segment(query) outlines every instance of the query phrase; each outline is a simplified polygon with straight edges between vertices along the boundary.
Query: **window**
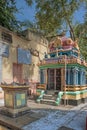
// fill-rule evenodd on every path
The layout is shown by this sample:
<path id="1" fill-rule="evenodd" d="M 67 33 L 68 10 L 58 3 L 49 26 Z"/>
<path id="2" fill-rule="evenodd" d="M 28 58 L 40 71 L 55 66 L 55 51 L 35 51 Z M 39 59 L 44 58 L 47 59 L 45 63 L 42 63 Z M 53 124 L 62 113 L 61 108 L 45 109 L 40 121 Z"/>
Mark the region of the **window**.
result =
<path id="1" fill-rule="evenodd" d="M 31 54 L 29 50 L 25 50 L 21 48 L 18 48 L 18 63 L 27 64 L 31 64 Z"/>
<path id="2" fill-rule="evenodd" d="M 2 33 L 2 40 L 9 43 L 12 43 L 12 36 L 10 34 L 3 32 Z"/>
<path id="3" fill-rule="evenodd" d="M 3 57 L 8 57 L 9 55 L 9 45 L 2 43 L 0 43 L 0 55 L 5 56 Z"/>

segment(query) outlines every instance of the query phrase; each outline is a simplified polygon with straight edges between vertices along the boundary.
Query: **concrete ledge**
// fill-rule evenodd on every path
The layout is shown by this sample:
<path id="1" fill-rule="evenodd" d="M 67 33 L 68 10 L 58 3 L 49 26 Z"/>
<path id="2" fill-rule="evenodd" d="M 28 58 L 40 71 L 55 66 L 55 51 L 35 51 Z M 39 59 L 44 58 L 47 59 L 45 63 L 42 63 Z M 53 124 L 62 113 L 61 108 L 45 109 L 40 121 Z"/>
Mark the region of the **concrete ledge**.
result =
<path id="1" fill-rule="evenodd" d="M 35 121 L 40 119 L 40 118 L 44 116 L 42 115 L 39 113 L 39 114 L 32 111 L 29 112 L 21 116 L 14 118 L 1 114 L 0 115 L 0 124 L 11 129 L 12 130 L 23 130 L 23 128 L 24 126 L 29 124 Z"/>
<path id="2" fill-rule="evenodd" d="M 21 116 L 31 111 L 30 110 L 28 107 L 26 107 L 19 109 L 14 109 L 3 107 L 2 108 L 0 111 L 0 113 L 11 117 L 16 117 Z"/>
<path id="3" fill-rule="evenodd" d="M 68 99 L 70 100 L 65 100 L 68 104 L 69 105 L 77 106 L 78 105 L 82 103 L 82 100 L 81 99 L 77 100 L 72 100 Z M 61 104 L 64 104 L 64 99 L 62 99 Z"/>
<path id="4" fill-rule="evenodd" d="M 82 98 L 82 103 L 87 103 L 87 98 Z"/>

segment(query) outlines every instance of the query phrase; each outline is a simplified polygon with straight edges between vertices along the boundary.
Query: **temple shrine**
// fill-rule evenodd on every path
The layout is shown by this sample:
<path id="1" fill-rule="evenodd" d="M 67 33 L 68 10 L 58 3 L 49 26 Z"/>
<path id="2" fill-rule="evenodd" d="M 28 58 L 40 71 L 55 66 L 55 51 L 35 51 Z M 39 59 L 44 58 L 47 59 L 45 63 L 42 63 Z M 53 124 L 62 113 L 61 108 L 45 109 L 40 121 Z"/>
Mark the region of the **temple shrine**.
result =
<path id="1" fill-rule="evenodd" d="M 55 94 L 56 92 L 57 96 L 56 99 L 53 101 L 55 105 L 64 104 L 64 101 L 68 101 L 68 104 L 71 105 L 77 105 L 81 103 L 85 103 L 87 100 L 87 91 L 86 78 L 86 74 L 87 64 L 80 52 L 79 45 L 78 47 L 78 42 L 64 36 L 65 37 L 56 37 L 49 43 L 48 50 L 49 50 L 47 54 L 45 52 L 45 56 L 43 60 L 38 64 L 40 71 L 40 84 L 41 85 L 37 86 L 37 92 L 39 96 L 38 97 L 37 101 L 41 101 L 44 100 L 44 96 L 50 91 L 51 92 L 53 92 L 51 96 L 53 97 Z M 52 97 L 48 98 L 51 99 L 51 98 Z"/>

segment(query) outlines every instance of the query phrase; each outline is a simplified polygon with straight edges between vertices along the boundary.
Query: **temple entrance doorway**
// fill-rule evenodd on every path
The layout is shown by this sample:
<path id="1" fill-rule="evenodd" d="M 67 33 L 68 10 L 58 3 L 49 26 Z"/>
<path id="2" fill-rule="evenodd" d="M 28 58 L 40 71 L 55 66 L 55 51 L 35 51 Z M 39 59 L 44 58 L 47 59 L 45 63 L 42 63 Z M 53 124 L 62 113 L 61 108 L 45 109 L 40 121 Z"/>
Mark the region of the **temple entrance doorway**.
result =
<path id="1" fill-rule="evenodd" d="M 48 69 L 48 90 L 56 90 L 61 91 L 61 69 Z"/>

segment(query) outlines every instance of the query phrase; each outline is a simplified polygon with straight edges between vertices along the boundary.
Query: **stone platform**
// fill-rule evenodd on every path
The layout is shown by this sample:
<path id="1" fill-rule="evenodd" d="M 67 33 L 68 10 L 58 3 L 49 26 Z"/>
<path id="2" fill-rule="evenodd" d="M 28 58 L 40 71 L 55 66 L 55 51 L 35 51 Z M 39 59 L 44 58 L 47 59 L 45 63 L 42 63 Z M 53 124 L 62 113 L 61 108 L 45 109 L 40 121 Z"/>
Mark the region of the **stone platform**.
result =
<path id="1" fill-rule="evenodd" d="M 30 112 L 30 109 L 28 107 L 24 107 L 19 109 L 14 109 L 3 107 L 2 108 L 0 111 L 0 114 L 7 115 L 5 116 L 14 117 L 12 118 L 16 117 L 21 116 Z"/>
<path id="2" fill-rule="evenodd" d="M 41 118 L 42 117 L 44 116 L 40 114 L 42 113 L 38 114 L 30 110 L 30 112 L 28 112 L 28 113 L 18 117 L 14 118 L 1 114 L 0 115 L 0 125 L 5 125 L 3 126 L 7 127 L 12 130 L 22 130 L 22 126 L 23 128 L 24 126 L 33 122 Z"/>

